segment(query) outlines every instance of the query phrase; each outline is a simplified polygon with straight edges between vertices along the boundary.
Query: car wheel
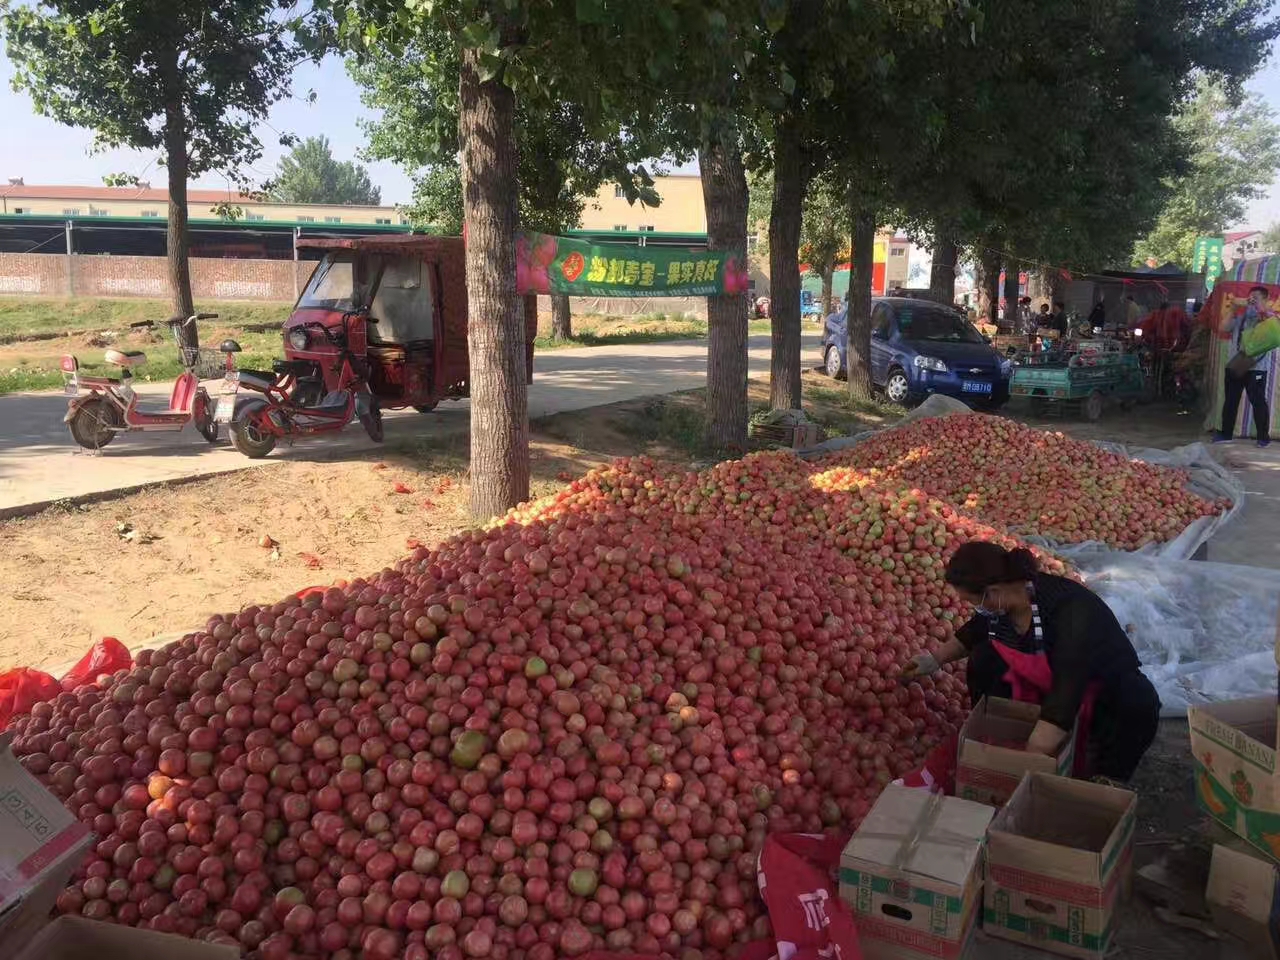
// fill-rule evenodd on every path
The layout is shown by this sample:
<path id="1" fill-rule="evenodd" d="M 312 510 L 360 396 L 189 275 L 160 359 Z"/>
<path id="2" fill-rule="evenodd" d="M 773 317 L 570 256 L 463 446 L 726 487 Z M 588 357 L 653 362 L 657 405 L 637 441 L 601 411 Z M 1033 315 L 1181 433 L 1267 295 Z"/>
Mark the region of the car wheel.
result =
<path id="1" fill-rule="evenodd" d="M 824 359 L 825 371 L 830 378 L 835 379 L 841 379 L 844 373 L 840 358 L 840 354 L 838 348 L 834 346 L 828 346 Z"/>
<path id="2" fill-rule="evenodd" d="M 908 404 L 910 392 L 910 385 L 906 373 L 899 368 L 893 368 L 889 372 L 885 385 L 885 395 L 890 402 L 904 406 Z"/>

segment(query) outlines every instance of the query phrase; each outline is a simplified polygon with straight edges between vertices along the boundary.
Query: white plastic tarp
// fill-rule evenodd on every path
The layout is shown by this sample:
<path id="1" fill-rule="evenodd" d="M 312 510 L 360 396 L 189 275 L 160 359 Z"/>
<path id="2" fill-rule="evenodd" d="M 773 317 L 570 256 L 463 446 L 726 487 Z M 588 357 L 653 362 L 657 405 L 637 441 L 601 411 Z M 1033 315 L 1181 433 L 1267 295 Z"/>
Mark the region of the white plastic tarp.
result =
<path id="1" fill-rule="evenodd" d="M 1276 693 L 1275 637 L 1280 606 L 1280 571 L 1234 565 L 1171 559 L 1158 555 L 1125 554 L 1113 551 L 1083 555 L 1074 560 L 1090 587 L 1106 601 L 1128 633 L 1146 673 L 1159 692 L 1165 716 L 1184 716 L 1189 705 Z"/>

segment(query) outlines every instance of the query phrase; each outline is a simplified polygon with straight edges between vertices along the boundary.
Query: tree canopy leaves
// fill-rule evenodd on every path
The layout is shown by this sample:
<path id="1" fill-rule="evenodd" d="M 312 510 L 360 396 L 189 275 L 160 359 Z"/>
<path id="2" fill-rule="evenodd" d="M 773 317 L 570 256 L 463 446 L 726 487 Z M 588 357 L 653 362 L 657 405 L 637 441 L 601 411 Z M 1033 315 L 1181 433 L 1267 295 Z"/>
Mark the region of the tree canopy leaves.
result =
<path id="1" fill-rule="evenodd" d="M 320 136 L 307 138 L 294 146 L 279 162 L 276 175 L 269 185 L 268 191 L 273 198 L 286 203 L 355 205 L 377 206 L 380 202 L 381 190 L 373 185 L 365 168 L 356 162 L 335 160 L 327 137 Z"/>
<path id="2" fill-rule="evenodd" d="M 1172 123 L 1175 133 L 1188 149 L 1184 160 L 1164 185 L 1170 196 L 1151 232 L 1139 240 L 1133 253 L 1136 263 L 1151 259 L 1190 267 L 1196 237 L 1221 236 L 1225 229 L 1243 218 L 1248 201 L 1260 197 L 1280 167 L 1280 129 L 1273 111 L 1254 95 L 1233 103 L 1227 89 L 1201 77 L 1195 97 Z"/>
<path id="3" fill-rule="evenodd" d="M 272 104 L 288 94 L 292 70 L 301 55 L 290 28 L 272 0 L 131 0 L 128 4 L 111 0 L 43 0 L 31 5 L 9 6 L 0 18 L 8 55 L 15 67 L 14 86 L 30 95 L 37 112 L 68 125 L 92 129 L 99 148 L 165 149 L 167 127 L 180 122 L 187 142 L 186 169 L 192 177 L 212 170 L 234 175 L 260 157 L 263 149 L 254 129 Z"/>

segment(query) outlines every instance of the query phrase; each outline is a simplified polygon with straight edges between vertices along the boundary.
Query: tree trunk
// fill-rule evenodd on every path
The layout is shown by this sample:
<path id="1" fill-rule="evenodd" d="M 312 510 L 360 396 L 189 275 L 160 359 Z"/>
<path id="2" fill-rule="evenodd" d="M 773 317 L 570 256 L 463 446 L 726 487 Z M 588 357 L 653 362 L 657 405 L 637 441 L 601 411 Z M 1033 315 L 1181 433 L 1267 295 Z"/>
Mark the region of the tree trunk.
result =
<path id="1" fill-rule="evenodd" d="M 1047 293 L 1051 301 L 1051 311 L 1057 302 L 1065 302 L 1067 288 L 1070 282 L 1059 267 L 1045 267 L 1048 272 L 1047 279 Z"/>
<path id="2" fill-rule="evenodd" d="M 748 298 L 746 292 L 708 297 L 707 441 L 716 450 L 742 450 L 746 444 L 748 359 L 747 348 Z M 714 139 L 700 150 L 699 157 L 707 224 L 708 247 L 745 266 L 746 229 L 748 193 L 741 153 L 734 133 Z M 771 277 L 771 289 L 782 278 Z M 777 305 L 781 299 L 775 292 L 771 299 Z"/>
<path id="3" fill-rule="evenodd" d="M 170 290 L 172 315 L 187 318 L 195 314 L 191 286 L 188 247 L 188 208 L 187 204 L 188 146 L 185 115 L 181 102 L 175 98 L 167 107 L 164 133 L 169 196 L 166 244 L 168 277 Z M 178 328 L 179 343 L 184 347 L 197 348 L 199 343 L 197 324 L 192 324 Z"/>
<path id="4" fill-rule="evenodd" d="M 822 291 L 821 295 L 822 309 L 822 316 L 819 323 L 825 323 L 825 318 L 832 313 L 833 281 L 834 269 L 828 269 L 821 273 L 822 281 Z"/>
<path id="5" fill-rule="evenodd" d="M 984 317 L 993 325 L 999 325 L 998 310 L 1000 295 L 1000 258 L 998 253 L 984 249 L 981 259 L 982 280 L 980 294 L 980 315 Z"/>
<path id="6" fill-rule="evenodd" d="M 1005 260 L 1005 269 L 1004 295 L 1005 303 L 1005 322 L 1011 324 L 1013 333 L 1021 333 L 1018 301 L 1020 296 L 1019 281 L 1019 266 L 1016 261 Z"/>
<path id="7" fill-rule="evenodd" d="M 501 514 L 529 497 L 528 416 L 526 374 L 526 339 L 523 304 L 516 291 L 517 165 L 514 137 L 514 96 L 500 78 L 480 81 L 478 50 L 468 48 L 463 51 L 460 75 L 459 135 L 462 144 L 461 165 L 466 233 L 465 261 L 469 347 L 471 512 L 479 519 Z"/>
<path id="8" fill-rule="evenodd" d="M 562 340 L 572 339 L 573 334 L 572 329 L 570 297 L 566 294 L 551 293 L 550 297 L 552 312 L 552 324 L 551 333 L 553 339 Z"/>
<path id="9" fill-rule="evenodd" d="M 874 213 L 860 208 L 856 200 L 852 212 L 852 257 L 847 302 L 847 328 L 846 371 L 849 393 L 853 399 L 866 401 L 872 399 L 871 354 L 871 318 L 876 218 Z"/>
<path id="10" fill-rule="evenodd" d="M 955 271 L 957 256 L 957 246 L 952 238 L 938 238 L 934 243 L 930 282 L 930 297 L 941 304 L 952 305 L 955 300 Z"/>
<path id="11" fill-rule="evenodd" d="M 801 337 L 799 249 L 805 182 L 804 164 L 799 145 L 799 139 L 790 123 L 783 122 L 778 125 L 775 141 L 775 172 L 769 231 L 771 287 L 771 363 L 770 404 L 773 409 L 800 409 L 802 405 Z"/>

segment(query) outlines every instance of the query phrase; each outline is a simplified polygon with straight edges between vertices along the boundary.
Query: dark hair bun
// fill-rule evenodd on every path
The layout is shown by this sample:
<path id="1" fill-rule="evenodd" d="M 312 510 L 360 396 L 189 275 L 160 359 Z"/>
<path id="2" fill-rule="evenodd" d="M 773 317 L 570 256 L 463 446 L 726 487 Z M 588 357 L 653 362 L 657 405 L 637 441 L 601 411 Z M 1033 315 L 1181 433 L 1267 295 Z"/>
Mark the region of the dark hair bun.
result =
<path id="1" fill-rule="evenodd" d="M 1023 547 L 1008 551 L 999 545 L 988 541 L 970 541 L 957 548 L 948 564 L 945 576 L 946 581 L 956 588 L 973 593 L 980 593 L 993 584 L 1031 580 L 1038 570 L 1038 564 L 1033 554 Z"/>
<path id="2" fill-rule="evenodd" d="M 1011 581 L 1016 580 L 1030 580 L 1038 571 L 1038 563 L 1033 553 L 1025 548 L 1016 548 L 1006 553 L 1006 563 L 1007 579 Z"/>

